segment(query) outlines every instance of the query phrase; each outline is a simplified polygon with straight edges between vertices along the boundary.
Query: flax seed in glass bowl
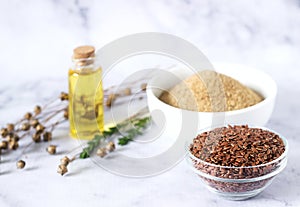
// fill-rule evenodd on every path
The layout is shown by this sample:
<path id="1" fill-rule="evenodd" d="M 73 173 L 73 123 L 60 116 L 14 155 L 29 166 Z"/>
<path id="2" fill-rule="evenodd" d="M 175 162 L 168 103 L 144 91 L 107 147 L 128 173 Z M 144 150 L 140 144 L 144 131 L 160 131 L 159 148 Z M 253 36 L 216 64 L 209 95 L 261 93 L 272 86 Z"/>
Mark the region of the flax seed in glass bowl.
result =
<path id="1" fill-rule="evenodd" d="M 193 171 L 197 174 L 208 189 L 212 192 L 227 199 L 234 200 L 244 200 L 253 197 L 262 192 L 285 167 L 287 163 L 288 144 L 286 139 L 282 136 L 275 132 L 266 128 L 256 127 L 251 128 L 246 125 L 239 125 L 231 126 L 230 125 L 200 132 L 189 147 L 189 155 L 187 159 L 189 164 Z"/>

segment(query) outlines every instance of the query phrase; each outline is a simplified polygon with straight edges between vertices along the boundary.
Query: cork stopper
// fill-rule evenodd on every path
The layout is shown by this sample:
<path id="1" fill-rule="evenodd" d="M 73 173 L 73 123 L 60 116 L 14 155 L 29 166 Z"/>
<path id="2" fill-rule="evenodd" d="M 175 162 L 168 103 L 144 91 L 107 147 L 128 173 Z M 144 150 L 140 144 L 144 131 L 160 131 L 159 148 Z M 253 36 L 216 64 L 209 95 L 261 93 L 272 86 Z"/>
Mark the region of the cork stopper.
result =
<path id="1" fill-rule="evenodd" d="M 73 58 L 76 59 L 82 59 L 92 57 L 96 56 L 95 55 L 95 48 L 92 46 L 80 46 L 76 48 L 73 51 Z"/>

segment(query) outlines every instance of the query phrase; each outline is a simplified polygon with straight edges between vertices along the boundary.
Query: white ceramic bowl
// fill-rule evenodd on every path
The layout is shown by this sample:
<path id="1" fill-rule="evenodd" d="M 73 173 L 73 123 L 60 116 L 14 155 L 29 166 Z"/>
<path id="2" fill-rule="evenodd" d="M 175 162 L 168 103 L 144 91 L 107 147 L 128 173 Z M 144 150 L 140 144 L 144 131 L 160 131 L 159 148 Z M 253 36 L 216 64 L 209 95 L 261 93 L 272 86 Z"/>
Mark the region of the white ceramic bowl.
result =
<path id="1" fill-rule="evenodd" d="M 183 126 L 189 126 L 196 134 L 199 130 L 210 127 L 225 124 L 232 124 L 241 123 L 256 126 L 264 126 L 268 121 L 272 113 L 274 107 L 277 90 L 276 82 L 268 75 L 262 71 L 244 65 L 232 64 L 214 64 L 215 71 L 225 74 L 237 80 L 243 84 L 253 89 L 259 93 L 264 97 L 263 101 L 253 106 L 238 110 L 222 112 L 196 112 L 177 108 L 162 102 L 159 98 L 163 91 L 171 88 L 181 81 L 194 73 L 193 71 L 187 68 L 177 68 L 175 67 L 169 71 L 162 71 L 152 78 L 149 82 L 147 88 L 148 107 L 154 121 L 156 123 L 160 125 L 163 124 L 165 128 L 164 133 L 177 137 L 180 133 Z"/>

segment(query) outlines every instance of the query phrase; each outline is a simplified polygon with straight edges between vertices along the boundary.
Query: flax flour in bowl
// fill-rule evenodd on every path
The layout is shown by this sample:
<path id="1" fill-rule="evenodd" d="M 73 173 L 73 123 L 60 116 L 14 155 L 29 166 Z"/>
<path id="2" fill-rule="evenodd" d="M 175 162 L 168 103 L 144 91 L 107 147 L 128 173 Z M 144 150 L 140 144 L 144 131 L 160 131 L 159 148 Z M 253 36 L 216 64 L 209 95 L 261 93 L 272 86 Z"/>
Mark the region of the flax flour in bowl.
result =
<path id="1" fill-rule="evenodd" d="M 215 112 L 232 111 L 241 109 L 249 107 L 261 102 L 264 98 L 260 94 L 248 87 L 244 85 L 237 80 L 221 73 L 209 70 L 204 70 L 206 71 L 201 71 L 187 78 L 167 91 L 164 91 L 159 98 L 162 101 L 172 106 L 182 109 L 201 112 Z"/>

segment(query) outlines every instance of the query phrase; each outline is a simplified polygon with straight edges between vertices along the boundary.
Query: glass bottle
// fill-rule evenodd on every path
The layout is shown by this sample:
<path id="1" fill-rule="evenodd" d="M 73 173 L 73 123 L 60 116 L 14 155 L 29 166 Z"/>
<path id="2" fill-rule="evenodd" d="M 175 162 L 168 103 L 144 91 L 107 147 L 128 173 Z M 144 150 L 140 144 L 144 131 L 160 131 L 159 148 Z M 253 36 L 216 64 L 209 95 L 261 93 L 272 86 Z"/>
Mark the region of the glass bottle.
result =
<path id="1" fill-rule="evenodd" d="M 73 66 L 70 68 L 68 77 L 69 83 L 69 110 L 70 132 L 70 136 L 74 138 L 85 139 L 92 139 L 95 134 L 100 134 L 104 127 L 103 102 L 103 95 L 102 80 L 101 78 L 102 74 L 102 70 L 101 66 L 95 64 L 95 48 L 91 46 L 81 46 L 74 49 L 73 54 Z"/>

